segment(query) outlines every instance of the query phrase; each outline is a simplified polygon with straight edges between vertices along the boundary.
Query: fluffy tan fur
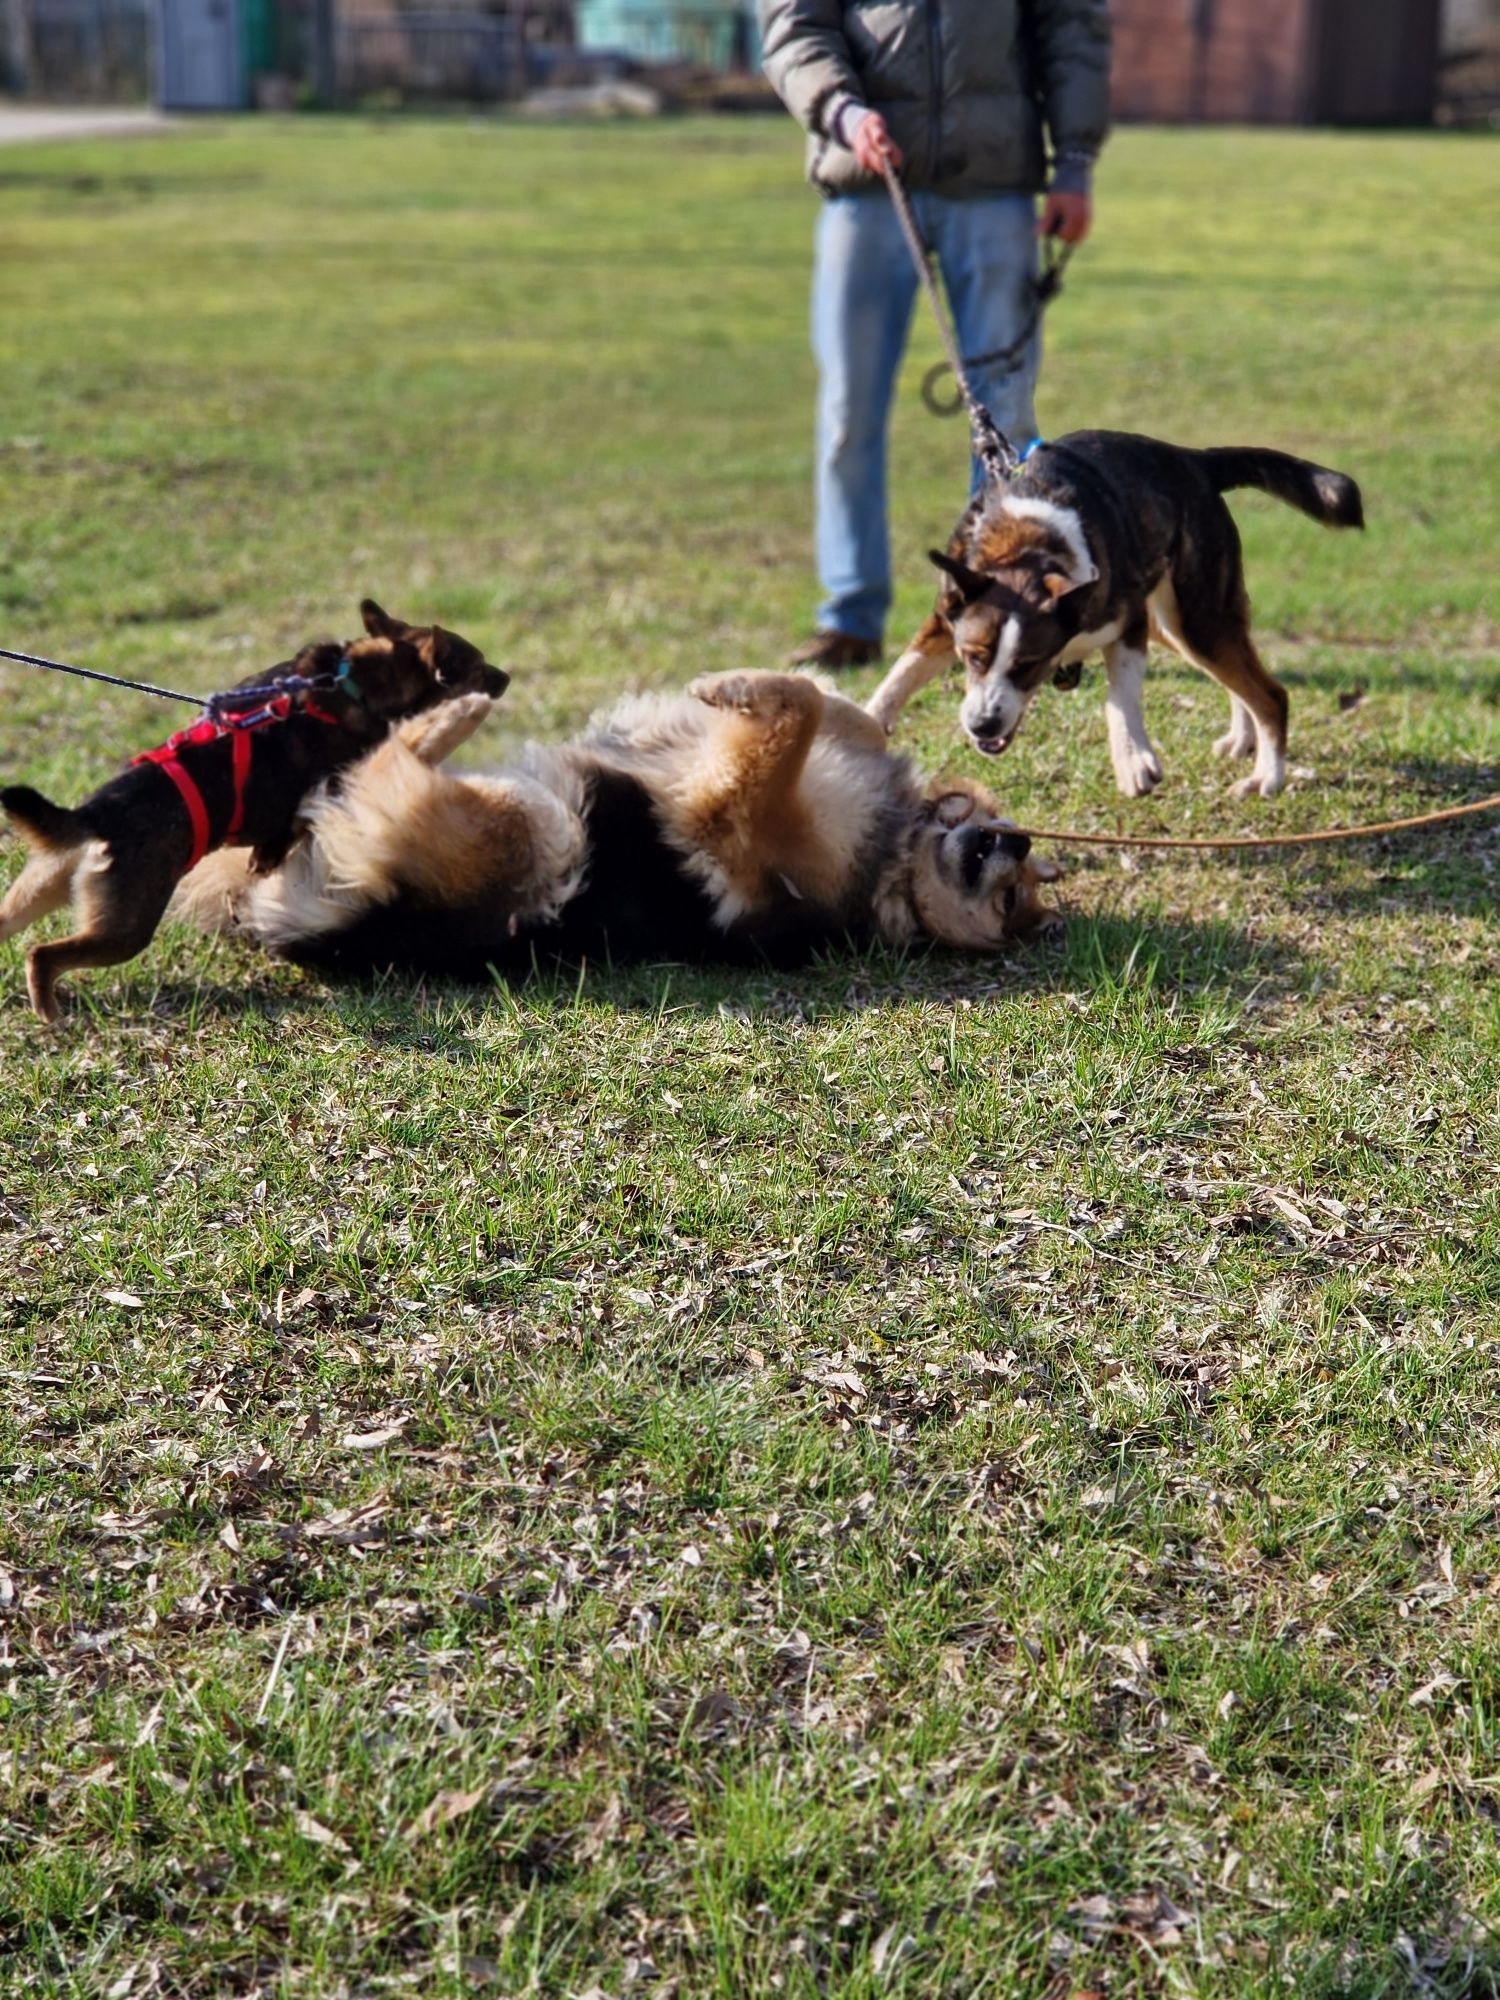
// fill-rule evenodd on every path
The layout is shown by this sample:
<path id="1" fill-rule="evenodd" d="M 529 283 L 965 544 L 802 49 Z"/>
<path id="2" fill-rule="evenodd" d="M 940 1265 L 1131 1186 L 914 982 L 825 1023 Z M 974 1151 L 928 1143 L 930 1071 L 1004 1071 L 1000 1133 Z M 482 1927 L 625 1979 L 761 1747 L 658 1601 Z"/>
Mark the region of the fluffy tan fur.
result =
<path id="1" fill-rule="evenodd" d="M 869 919 L 894 943 L 930 936 L 963 948 L 987 949 L 1046 920 L 1034 892 L 1056 870 L 1003 855 L 998 841 L 986 878 L 964 883 L 954 858 L 952 829 L 936 817 L 940 803 L 963 800 L 963 821 L 1005 828 L 980 786 L 923 788 L 906 759 L 890 753 L 883 728 L 861 709 L 806 676 L 744 673 L 705 677 L 684 694 L 632 697 L 598 719 L 572 744 L 529 748 L 501 775 L 458 775 L 437 768 L 492 706 L 483 696 L 450 702 L 438 717 L 403 725 L 335 788 L 313 798 L 306 811 L 307 837 L 275 876 L 254 880 L 232 855 L 209 857 L 179 893 L 176 911 L 212 929 L 233 921 L 276 949 L 338 930 L 368 908 L 402 898 L 437 907 L 504 905 L 524 921 L 565 907 L 588 866 L 586 811 L 591 778 L 607 769 L 627 774 L 647 787 L 663 837 L 713 899 L 716 923 L 726 927 L 786 895 Z"/>

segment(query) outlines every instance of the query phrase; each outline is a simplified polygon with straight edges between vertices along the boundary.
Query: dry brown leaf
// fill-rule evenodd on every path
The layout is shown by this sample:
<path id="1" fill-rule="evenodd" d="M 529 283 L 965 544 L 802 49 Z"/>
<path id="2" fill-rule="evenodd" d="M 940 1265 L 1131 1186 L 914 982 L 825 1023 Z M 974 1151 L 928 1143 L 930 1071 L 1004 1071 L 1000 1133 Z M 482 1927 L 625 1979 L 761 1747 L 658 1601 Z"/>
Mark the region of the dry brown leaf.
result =
<path id="1" fill-rule="evenodd" d="M 364 1433 L 346 1433 L 340 1440 L 341 1447 L 350 1450 L 374 1450 L 389 1444 L 399 1438 L 410 1421 L 410 1417 L 403 1417 L 389 1425 L 373 1431 Z"/>
<path id="2" fill-rule="evenodd" d="M 473 1810 L 487 1797 L 490 1787 L 487 1781 L 472 1791 L 446 1790 L 439 1792 L 422 1812 L 411 1823 L 408 1829 L 408 1837 L 424 1836 Z"/>
<path id="3" fill-rule="evenodd" d="M 303 1838 L 316 1845 L 336 1848 L 347 1852 L 347 1843 L 335 1832 L 306 1811 L 299 1809 L 293 1813 L 293 1823 L 296 1830 Z"/>

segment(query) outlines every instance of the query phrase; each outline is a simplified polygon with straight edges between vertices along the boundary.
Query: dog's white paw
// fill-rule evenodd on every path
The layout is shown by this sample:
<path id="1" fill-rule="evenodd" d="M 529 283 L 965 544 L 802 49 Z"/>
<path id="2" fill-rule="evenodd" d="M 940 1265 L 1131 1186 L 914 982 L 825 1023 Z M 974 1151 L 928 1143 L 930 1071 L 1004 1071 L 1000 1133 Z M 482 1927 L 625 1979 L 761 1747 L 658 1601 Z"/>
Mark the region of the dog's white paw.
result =
<path id="1" fill-rule="evenodd" d="M 1214 753 L 1222 759 L 1243 759 L 1254 755 L 1257 745 L 1255 732 L 1252 725 L 1247 731 L 1232 725 L 1229 730 L 1215 740 L 1213 744 Z"/>
<path id="2" fill-rule="evenodd" d="M 1163 770 L 1156 752 L 1150 746 L 1128 745 L 1117 751 L 1113 761 L 1118 790 L 1126 797 L 1140 797 L 1148 795 L 1162 782 Z"/>
<path id="3" fill-rule="evenodd" d="M 1231 788 L 1231 796 L 1237 800 L 1257 796 L 1272 799 L 1282 791 L 1284 784 L 1284 773 L 1279 770 L 1264 772 L 1256 770 L 1247 777 L 1235 783 Z"/>

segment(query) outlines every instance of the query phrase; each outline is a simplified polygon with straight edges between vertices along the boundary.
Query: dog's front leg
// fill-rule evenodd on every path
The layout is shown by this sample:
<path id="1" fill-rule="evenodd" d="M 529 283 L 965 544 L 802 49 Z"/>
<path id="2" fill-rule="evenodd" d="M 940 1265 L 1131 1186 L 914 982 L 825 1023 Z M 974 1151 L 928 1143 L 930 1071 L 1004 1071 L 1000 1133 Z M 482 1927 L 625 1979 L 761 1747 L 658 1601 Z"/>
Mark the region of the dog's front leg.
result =
<path id="1" fill-rule="evenodd" d="M 917 632 L 864 707 L 889 735 L 901 711 L 920 690 L 943 673 L 955 657 L 950 627 L 934 613 Z"/>
<path id="2" fill-rule="evenodd" d="M 433 767 L 439 765 L 474 734 L 498 703 L 488 694 L 477 693 L 449 699 L 400 725 L 393 740 L 402 744 L 423 763 Z"/>
<path id="3" fill-rule="evenodd" d="M 1108 684 L 1105 710 L 1111 756 L 1118 789 L 1127 798 L 1148 795 L 1162 779 L 1162 765 L 1146 731 L 1141 698 L 1147 659 L 1147 634 L 1143 623 L 1106 647 L 1105 656 Z"/>

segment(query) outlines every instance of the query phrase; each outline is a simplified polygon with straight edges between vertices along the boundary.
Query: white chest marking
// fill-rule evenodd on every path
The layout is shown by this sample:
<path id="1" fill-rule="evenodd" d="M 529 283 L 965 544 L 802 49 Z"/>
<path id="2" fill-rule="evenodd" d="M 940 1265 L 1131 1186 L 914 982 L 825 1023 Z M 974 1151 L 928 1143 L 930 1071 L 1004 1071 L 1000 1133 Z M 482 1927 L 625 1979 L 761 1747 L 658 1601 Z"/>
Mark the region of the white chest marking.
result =
<path id="1" fill-rule="evenodd" d="M 1064 664 L 1086 659 L 1103 650 L 1120 637 L 1124 624 L 1123 618 L 1114 621 L 1097 631 L 1076 636 L 1057 656 L 1057 664 Z"/>

